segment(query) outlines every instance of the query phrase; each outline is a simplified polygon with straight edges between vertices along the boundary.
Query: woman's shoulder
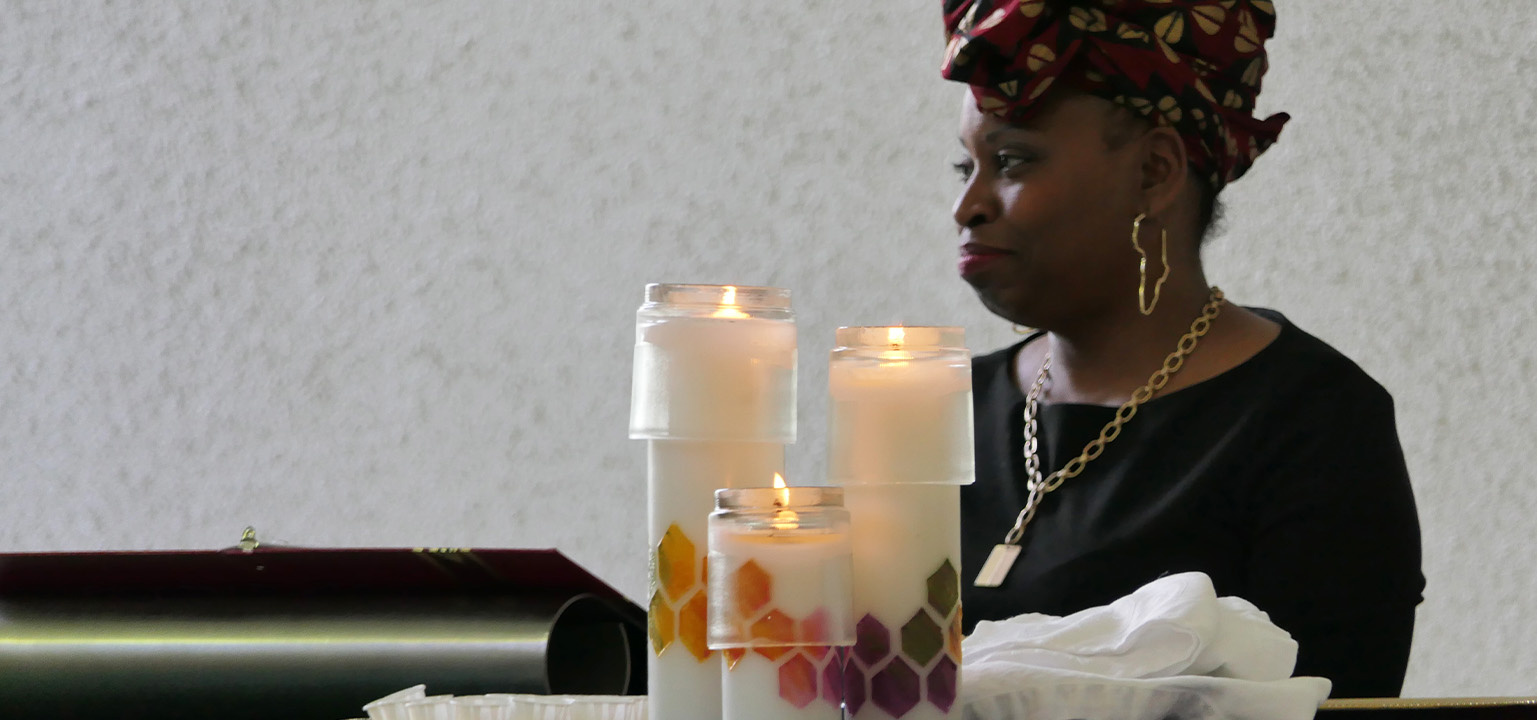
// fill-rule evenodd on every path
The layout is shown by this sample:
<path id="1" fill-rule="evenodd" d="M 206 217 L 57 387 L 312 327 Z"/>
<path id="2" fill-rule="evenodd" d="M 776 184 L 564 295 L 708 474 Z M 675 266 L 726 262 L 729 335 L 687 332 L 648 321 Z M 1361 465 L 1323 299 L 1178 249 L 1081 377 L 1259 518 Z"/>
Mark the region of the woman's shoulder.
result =
<path id="1" fill-rule="evenodd" d="M 1269 308 L 1249 307 L 1250 311 L 1280 325 L 1280 333 L 1272 344 L 1254 358 L 1254 372 L 1248 373 L 1256 381 L 1264 382 L 1273 393 L 1297 397 L 1333 397 L 1337 400 L 1367 400 L 1391 404 L 1391 394 L 1354 360 L 1325 341 L 1301 328 L 1280 312 Z"/>

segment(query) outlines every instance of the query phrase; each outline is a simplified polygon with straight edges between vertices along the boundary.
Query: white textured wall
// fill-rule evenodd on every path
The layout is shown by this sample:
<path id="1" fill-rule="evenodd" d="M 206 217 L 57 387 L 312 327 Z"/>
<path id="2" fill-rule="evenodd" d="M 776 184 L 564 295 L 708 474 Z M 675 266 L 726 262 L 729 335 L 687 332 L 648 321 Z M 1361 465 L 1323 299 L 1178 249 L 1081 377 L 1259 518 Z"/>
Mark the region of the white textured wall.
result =
<path id="1" fill-rule="evenodd" d="M 625 438 L 633 312 L 645 281 L 729 282 L 791 286 L 802 326 L 802 437 L 790 469 L 803 482 L 820 476 L 826 355 L 835 325 L 892 322 L 966 324 L 978 350 L 1013 341 L 953 275 L 953 236 L 948 218 L 958 89 L 936 78 L 941 38 L 937 2 L 651 2 L 583 4 L 534 2 L 67 2 L 0 2 L 0 483 L 0 551 L 214 547 L 229 545 L 252 523 L 269 539 L 323 546 L 557 546 L 635 596 L 643 589 L 643 448 Z M 1295 115 L 1278 146 L 1230 191 L 1227 232 L 1210 251 L 1213 278 L 1240 302 L 1274 306 L 1355 357 L 1393 391 L 1425 527 L 1427 589 L 1407 691 L 1418 695 L 1533 694 L 1537 675 L 1537 487 L 1529 480 L 1536 310 L 1536 5 L 1524 0 L 1425 3 L 1284 1 L 1263 106 Z"/>

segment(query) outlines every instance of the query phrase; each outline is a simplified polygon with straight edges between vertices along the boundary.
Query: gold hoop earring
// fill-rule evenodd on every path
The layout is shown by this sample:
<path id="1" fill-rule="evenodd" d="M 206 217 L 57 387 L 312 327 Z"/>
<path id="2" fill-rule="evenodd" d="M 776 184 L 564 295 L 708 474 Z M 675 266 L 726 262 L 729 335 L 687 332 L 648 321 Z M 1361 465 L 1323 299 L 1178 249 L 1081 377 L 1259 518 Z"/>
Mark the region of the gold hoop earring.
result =
<path id="1" fill-rule="evenodd" d="M 1011 328 L 1016 335 L 1030 335 L 1036 332 L 1037 329 L 1017 324 L 1011 324 Z"/>
<path id="2" fill-rule="evenodd" d="M 1134 219 L 1131 238 L 1133 246 L 1140 256 L 1139 267 L 1139 283 L 1138 294 L 1139 310 L 1145 317 L 1152 314 L 1160 298 L 1162 286 L 1169 276 L 1170 270 L 1167 258 L 1168 243 L 1166 227 L 1161 230 L 1161 260 L 1163 264 L 1163 271 L 1154 284 L 1152 304 L 1148 304 L 1145 299 L 1147 279 L 1147 254 L 1139 243 L 1140 224 L 1146 217 L 1146 213 L 1141 213 Z"/>

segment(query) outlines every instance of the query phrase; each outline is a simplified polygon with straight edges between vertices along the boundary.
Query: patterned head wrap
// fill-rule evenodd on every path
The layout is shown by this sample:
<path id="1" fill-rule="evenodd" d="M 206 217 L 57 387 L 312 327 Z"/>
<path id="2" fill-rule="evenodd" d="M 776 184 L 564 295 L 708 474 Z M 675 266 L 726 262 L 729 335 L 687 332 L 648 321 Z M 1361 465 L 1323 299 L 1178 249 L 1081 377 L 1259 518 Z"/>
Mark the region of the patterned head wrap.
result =
<path id="1" fill-rule="evenodd" d="M 942 75 L 971 85 L 979 108 L 1009 122 L 1020 123 L 1037 110 L 1037 102 L 1056 81 L 1066 82 L 1125 107 L 1155 124 L 1175 128 L 1184 139 L 1191 166 L 1217 189 L 1243 175 L 1257 157 L 1274 143 L 1289 116 L 1283 113 L 1261 120 L 1252 115 L 1267 61 L 1263 43 L 1274 33 L 1275 15 L 1271 0 L 942 0 L 949 43 Z"/>

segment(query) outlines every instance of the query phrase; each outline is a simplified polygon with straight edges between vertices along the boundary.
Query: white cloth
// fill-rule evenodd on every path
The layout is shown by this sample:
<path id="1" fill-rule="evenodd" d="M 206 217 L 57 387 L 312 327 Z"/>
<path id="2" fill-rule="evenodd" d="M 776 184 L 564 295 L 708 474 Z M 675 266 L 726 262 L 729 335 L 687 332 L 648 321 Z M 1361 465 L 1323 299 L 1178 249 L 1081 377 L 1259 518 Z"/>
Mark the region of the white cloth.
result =
<path id="1" fill-rule="evenodd" d="M 1331 682 L 1322 678 L 1290 678 L 1296 657 L 1297 643 L 1254 605 L 1237 597 L 1218 598 L 1209 578 L 1200 572 L 1163 577 L 1114 602 L 1064 617 L 1029 614 L 997 622 L 982 621 L 963 644 L 964 667 L 961 700 L 966 720 L 1068 720 L 1079 718 L 1214 720 L 1310 720 L 1331 689 Z"/>

